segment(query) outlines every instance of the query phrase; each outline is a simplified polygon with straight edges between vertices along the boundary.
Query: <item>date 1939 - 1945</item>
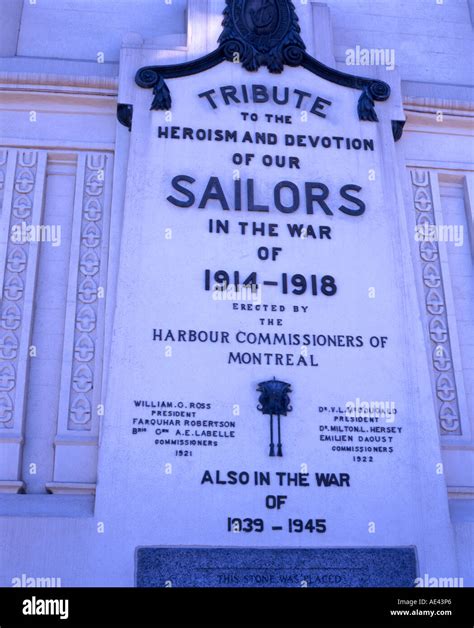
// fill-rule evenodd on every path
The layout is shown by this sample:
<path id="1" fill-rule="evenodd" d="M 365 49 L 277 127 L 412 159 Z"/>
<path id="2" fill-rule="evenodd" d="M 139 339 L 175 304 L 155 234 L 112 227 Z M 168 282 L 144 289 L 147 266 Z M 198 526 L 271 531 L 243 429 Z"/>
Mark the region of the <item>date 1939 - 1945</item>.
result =
<path id="1" fill-rule="evenodd" d="M 309 519 L 305 520 L 298 518 L 290 518 L 282 525 L 273 525 L 269 528 L 274 531 L 286 531 L 290 533 L 301 533 L 305 532 L 312 533 L 325 533 L 327 528 L 325 519 Z M 264 531 L 265 527 L 265 521 L 261 518 L 245 518 L 227 517 L 227 530 L 234 533 L 241 532 L 248 533 L 253 532 L 260 533 Z"/>

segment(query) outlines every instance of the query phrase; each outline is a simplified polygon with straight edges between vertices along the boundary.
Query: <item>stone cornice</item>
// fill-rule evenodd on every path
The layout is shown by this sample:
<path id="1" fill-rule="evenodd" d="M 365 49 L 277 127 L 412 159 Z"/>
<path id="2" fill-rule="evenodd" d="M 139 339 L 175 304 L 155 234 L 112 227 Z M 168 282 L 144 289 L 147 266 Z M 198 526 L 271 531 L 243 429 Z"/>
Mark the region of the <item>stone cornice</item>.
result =
<path id="1" fill-rule="evenodd" d="M 0 89 L 28 91 L 78 93 L 116 96 L 118 92 L 118 77 L 108 76 L 73 74 L 22 72 L 0 71 Z M 449 99 L 403 96 L 403 102 L 404 110 L 430 113 L 441 111 L 455 115 L 470 117 L 474 116 L 474 102 Z"/>
<path id="2" fill-rule="evenodd" d="M 406 111 L 407 110 L 430 113 L 441 111 L 445 113 L 462 116 L 463 115 L 470 117 L 474 114 L 474 101 L 464 101 L 451 99 L 431 98 L 404 96 L 403 99 L 403 105 Z"/>
<path id="3" fill-rule="evenodd" d="M 42 73 L 20 72 L 12 72 L 4 71 L 0 73 L 0 89 L 13 89 L 33 91 L 47 91 L 80 92 L 88 94 L 117 95 L 118 91 L 118 77 L 71 74 Z"/>

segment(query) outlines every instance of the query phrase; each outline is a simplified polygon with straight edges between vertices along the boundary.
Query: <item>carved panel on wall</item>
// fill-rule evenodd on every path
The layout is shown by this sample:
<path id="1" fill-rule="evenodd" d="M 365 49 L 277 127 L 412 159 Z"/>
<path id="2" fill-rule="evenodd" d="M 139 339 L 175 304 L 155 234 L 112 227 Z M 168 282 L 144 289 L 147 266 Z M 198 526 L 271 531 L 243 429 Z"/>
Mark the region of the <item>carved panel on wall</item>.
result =
<path id="1" fill-rule="evenodd" d="M 425 238 L 419 240 L 419 253 L 426 311 L 425 319 L 430 340 L 431 364 L 432 379 L 434 383 L 436 404 L 440 431 L 441 435 L 461 435 L 462 433 L 455 375 L 453 365 L 446 302 L 443 281 L 442 268 L 437 241 Z M 423 232 L 428 234 L 436 224 L 429 170 L 411 169 L 411 177 L 416 217 L 416 225 L 423 228 Z"/>
<path id="2" fill-rule="evenodd" d="M 104 295 L 100 293 L 103 288 L 100 284 L 102 258 L 101 260 L 104 214 L 105 172 L 107 156 L 103 154 L 91 154 L 87 154 L 84 182 L 79 257 L 77 280 L 76 307 L 73 355 L 67 428 L 71 430 L 83 430 L 90 431 L 92 426 L 92 417 L 96 412 L 93 399 L 96 361 L 98 302 Z"/>
<path id="3" fill-rule="evenodd" d="M 26 234 L 28 226 L 32 224 L 33 198 L 36 181 L 38 155 L 36 151 L 22 151 L 18 153 L 15 173 L 11 213 L 9 225 L 0 315 L 0 429 L 14 428 L 15 418 L 15 393 L 23 313 L 29 250 L 28 238 L 20 235 Z M 6 151 L 0 151 L 0 169 L 2 165 L 2 159 L 6 160 Z M 11 236 L 16 232 L 16 237 Z M 0 176 L 0 188 L 2 180 Z"/>
<path id="4" fill-rule="evenodd" d="M 2 211 L 4 194 L 5 188 L 6 170 L 8 158 L 8 149 L 0 149 L 0 212 Z"/>

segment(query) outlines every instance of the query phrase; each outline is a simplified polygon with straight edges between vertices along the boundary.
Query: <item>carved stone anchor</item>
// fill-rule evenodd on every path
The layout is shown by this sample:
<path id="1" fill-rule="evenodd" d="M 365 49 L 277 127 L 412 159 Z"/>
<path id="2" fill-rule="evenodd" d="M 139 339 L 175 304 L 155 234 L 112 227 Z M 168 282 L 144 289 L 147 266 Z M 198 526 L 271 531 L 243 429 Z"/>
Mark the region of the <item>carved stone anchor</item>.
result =
<path id="1" fill-rule="evenodd" d="M 260 392 L 259 403 L 257 408 L 262 414 L 270 416 L 270 435 L 269 456 L 283 456 L 281 437 L 281 416 L 286 416 L 288 412 L 292 411 L 289 395 L 291 388 L 290 384 L 274 379 L 258 384 L 257 391 Z M 275 455 L 274 432 L 274 426 L 273 419 L 275 415 L 277 418 L 277 446 Z"/>

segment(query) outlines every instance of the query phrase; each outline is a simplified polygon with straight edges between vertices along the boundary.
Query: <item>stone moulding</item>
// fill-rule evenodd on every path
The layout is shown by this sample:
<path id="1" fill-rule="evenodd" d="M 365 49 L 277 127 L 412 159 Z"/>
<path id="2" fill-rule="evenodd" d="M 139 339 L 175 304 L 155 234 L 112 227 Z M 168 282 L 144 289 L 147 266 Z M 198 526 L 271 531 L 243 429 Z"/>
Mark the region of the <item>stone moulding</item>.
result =
<path id="1" fill-rule="evenodd" d="M 427 238 L 419 241 L 419 257 L 425 304 L 425 322 L 430 340 L 431 364 L 431 377 L 434 384 L 439 429 L 441 436 L 462 436 L 462 430 L 455 371 L 453 363 L 448 315 L 443 280 L 443 272 L 438 243 Z M 410 168 L 416 226 L 422 229 L 433 229 L 436 225 L 430 170 L 425 169 Z"/>
<path id="2" fill-rule="evenodd" d="M 405 110 L 410 111 L 410 110 L 430 113 L 435 113 L 440 110 L 444 112 L 463 112 L 458 115 L 465 115 L 471 117 L 474 113 L 474 101 L 467 101 L 451 99 L 404 96 L 403 98 L 403 102 Z"/>
<path id="3" fill-rule="evenodd" d="M 375 102 L 385 102 L 390 96 L 391 90 L 389 85 L 383 81 L 345 73 L 325 65 L 307 53 L 305 45 L 300 35 L 300 28 L 295 8 L 291 0 L 262 0 L 252 3 L 245 0 L 226 0 L 226 7 L 224 11 L 223 30 L 218 41 L 218 47 L 210 53 L 197 59 L 178 64 L 146 66 L 139 69 L 134 80 L 139 87 L 153 90 L 152 110 L 169 110 L 172 105 L 172 96 L 164 79 L 184 77 L 206 71 L 225 61 L 241 64 L 248 71 L 253 72 L 265 65 L 271 73 L 281 73 L 286 65 L 292 67 L 300 66 L 323 79 L 339 85 L 361 91 L 357 107 L 359 120 L 378 122 L 378 117 L 375 108 Z"/>
<path id="4" fill-rule="evenodd" d="M 4 71 L 0 73 L 0 86 L 5 89 L 12 88 L 22 88 L 46 91 L 46 88 L 56 88 L 55 91 L 59 90 L 66 91 L 72 88 L 77 88 L 82 90 L 86 93 L 104 93 L 110 95 L 116 95 L 118 91 L 118 78 L 114 77 L 84 75 L 45 73 L 22 72 L 12 72 Z"/>

